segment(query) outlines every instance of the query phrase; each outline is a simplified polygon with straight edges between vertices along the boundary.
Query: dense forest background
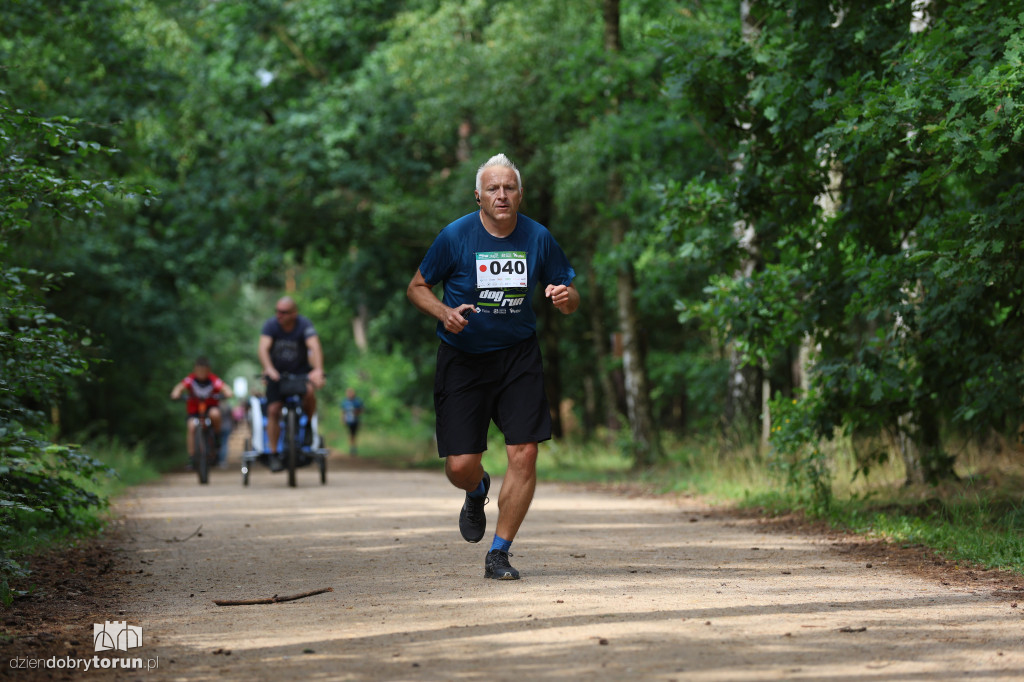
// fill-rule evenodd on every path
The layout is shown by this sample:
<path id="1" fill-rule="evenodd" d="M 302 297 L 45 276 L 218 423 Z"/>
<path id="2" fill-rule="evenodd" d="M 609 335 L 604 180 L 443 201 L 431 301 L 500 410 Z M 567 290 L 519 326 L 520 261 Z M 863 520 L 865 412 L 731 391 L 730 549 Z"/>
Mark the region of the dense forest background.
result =
<path id="1" fill-rule="evenodd" d="M 608 439 L 645 466 L 683 438 L 759 444 L 813 487 L 828 469 L 828 441 L 840 434 L 856 443 L 863 468 L 895 456 L 913 483 L 953 476 L 960 443 L 1016 441 L 1024 404 L 1024 153 L 1024 3 L 929 0 L 844 1 L 458 0 L 14 0 L 0 10 L 0 436 L 7 457 L 62 441 L 109 437 L 146 446 L 153 456 L 181 451 L 181 412 L 166 395 L 202 353 L 224 377 L 253 376 L 258 328 L 285 291 L 315 323 L 324 345 L 331 400 L 352 383 L 368 398 L 379 424 L 430 430 L 434 324 L 405 301 L 405 288 L 434 236 L 446 223 L 473 210 L 474 169 L 495 152 L 506 152 L 521 168 L 526 192 L 522 212 L 548 225 L 575 265 L 583 304 L 574 316 L 543 314 L 540 322 L 551 395 L 567 437 Z"/>

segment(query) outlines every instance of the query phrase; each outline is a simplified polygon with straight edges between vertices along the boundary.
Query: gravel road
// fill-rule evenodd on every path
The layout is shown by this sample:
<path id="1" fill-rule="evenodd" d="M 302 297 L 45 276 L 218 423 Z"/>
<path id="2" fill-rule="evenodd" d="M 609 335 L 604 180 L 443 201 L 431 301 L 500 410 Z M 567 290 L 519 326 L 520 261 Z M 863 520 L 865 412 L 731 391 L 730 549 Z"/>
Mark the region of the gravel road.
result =
<path id="1" fill-rule="evenodd" d="M 144 628 L 144 646 L 132 652 L 158 662 L 156 670 L 109 677 L 152 680 L 507 680 L 624 679 L 659 680 L 1024 680 L 1024 610 L 993 594 L 902 573 L 884 563 L 844 557 L 820 538 L 766 531 L 755 520 L 730 517 L 695 500 L 634 496 L 543 483 L 512 551 L 522 581 L 483 580 L 485 544 L 465 544 L 456 528 L 461 497 L 439 473 L 335 467 L 322 487 L 313 468 L 299 470 L 299 488 L 287 488 L 284 476 L 259 468 L 245 489 L 236 470 L 214 472 L 209 486 L 199 486 L 192 475 L 176 474 L 124 494 L 116 505 L 125 539 L 121 556 L 127 581 L 116 618 Z M 218 607 L 213 600 L 286 596 L 329 587 L 334 591 L 284 603 Z M 496 512 L 494 502 L 488 506 L 490 539 Z"/>

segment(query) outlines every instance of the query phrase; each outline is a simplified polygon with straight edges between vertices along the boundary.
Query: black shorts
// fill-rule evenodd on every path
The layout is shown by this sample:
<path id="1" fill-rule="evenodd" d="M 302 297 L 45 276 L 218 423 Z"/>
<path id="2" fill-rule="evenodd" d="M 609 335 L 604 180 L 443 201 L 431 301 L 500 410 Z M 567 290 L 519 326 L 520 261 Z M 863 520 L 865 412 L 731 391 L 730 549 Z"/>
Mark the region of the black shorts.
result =
<path id="1" fill-rule="evenodd" d="M 357 433 L 359 426 L 359 422 L 346 422 L 346 425 L 350 433 L 350 435 L 355 436 Z"/>
<path id="2" fill-rule="evenodd" d="M 506 445 L 512 445 L 546 441 L 551 438 L 551 417 L 544 387 L 542 360 L 538 341 L 535 335 L 509 348 L 482 354 L 465 353 L 441 341 L 438 351 L 434 393 L 437 439 L 439 456 L 481 453 L 487 449 L 487 437 L 490 420 L 504 433 Z"/>

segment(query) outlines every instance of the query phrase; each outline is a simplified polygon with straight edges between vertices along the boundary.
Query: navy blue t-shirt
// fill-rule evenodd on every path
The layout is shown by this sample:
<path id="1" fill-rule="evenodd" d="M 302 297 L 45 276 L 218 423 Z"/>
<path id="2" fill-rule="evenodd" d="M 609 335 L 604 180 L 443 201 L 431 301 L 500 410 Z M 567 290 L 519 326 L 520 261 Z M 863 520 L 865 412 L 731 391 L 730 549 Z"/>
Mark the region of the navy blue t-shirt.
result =
<path id="1" fill-rule="evenodd" d="M 269 336 L 273 340 L 270 351 L 270 355 L 273 366 L 278 372 L 300 374 L 310 372 L 312 368 L 309 361 L 306 339 L 317 334 L 310 320 L 299 314 L 296 319 L 296 325 L 290 332 L 286 332 L 275 317 L 267 320 L 263 326 L 261 335 Z"/>
<path id="2" fill-rule="evenodd" d="M 517 214 L 516 228 L 507 238 L 494 237 L 484 227 L 477 211 L 450 223 L 441 231 L 429 249 L 419 268 L 426 282 L 432 286 L 443 281 L 443 303 L 453 308 L 466 303 L 473 304 L 479 312 L 469 314 L 469 324 L 458 334 L 450 334 L 439 321 L 436 334 L 445 342 L 460 350 L 471 353 L 483 353 L 510 347 L 534 334 L 536 329 L 536 317 L 531 305 L 531 298 L 537 285 L 570 285 L 576 275 L 563 251 L 546 227 L 522 214 Z"/>

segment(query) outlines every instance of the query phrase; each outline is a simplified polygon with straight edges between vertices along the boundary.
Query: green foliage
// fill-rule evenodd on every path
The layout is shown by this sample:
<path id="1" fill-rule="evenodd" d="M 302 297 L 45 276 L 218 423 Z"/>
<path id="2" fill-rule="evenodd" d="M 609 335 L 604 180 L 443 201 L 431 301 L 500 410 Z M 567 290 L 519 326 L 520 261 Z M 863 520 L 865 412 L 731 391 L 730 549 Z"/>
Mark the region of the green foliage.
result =
<path id="1" fill-rule="evenodd" d="M 51 120 L 4 106 L 0 107 L 0 268 L 0 502 L 0 600 L 7 606 L 12 598 L 8 577 L 24 572 L 11 552 L 12 544 L 40 529 L 78 527 L 78 510 L 102 507 L 106 500 L 83 485 L 82 481 L 112 472 L 76 447 L 51 443 L 41 431 L 45 428 L 49 411 L 76 378 L 84 375 L 89 368 L 78 333 L 44 305 L 44 297 L 59 286 L 66 276 L 11 264 L 11 242 L 33 226 L 32 216 L 40 212 L 62 214 L 95 212 L 102 207 L 101 183 L 66 179 L 61 163 L 69 156 L 85 157 L 88 151 L 109 151 L 97 144 L 87 144 L 75 139 L 75 129 L 67 119 Z"/>
<path id="2" fill-rule="evenodd" d="M 817 443 L 841 429 L 860 434 L 886 434 L 912 442 L 921 477 L 934 482 L 951 475 L 954 459 L 942 442 L 943 427 L 980 434 L 1020 423 L 1024 415 L 1019 252 L 1024 242 L 1020 207 L 1024 176 L 1019 153 L 1022 127 L 1020 70 L 1022 5 L 994 7 L 984 2 L 930 4 L 924 30 L 911 30 L 911 2 L 853 4 L 810 1 L 754 5 L 756 29 L 744 37 L 737 25 L 726 31 L 708 10 L 694 23 L 683 22 L 667 34 L 677 49 L 694 56 L 674 66 L 671 92 L 699 118 L 716 148 L 733 162 L 714 175 L 670 187 L 665 196 L 669 230 L 685 259 L 711 258 L 716 267 L 703 294 L 680 304 L 686 320 L 698 320 L 722 335 L 752 366 L 771 367 L 803 344 L 814 347 L 810 393 L 788 412 L 792 426 L 774 421 L 773 443 L 790 467 L 804 468 L 812 490 L 825 478 Z M 737 276 L 740 261 L 754 254 L 755 267 Z M 737 220 L 754 230 L 740 238 Z"/>
<path id="3" fill-rule="evenodd" d="M 372 418 L 395 426 L 429 418 L 434 324 L 407 304 L 403 292 L 432 238 L 448 221 L 474 209 L 471 184 L 477 163 L 502 150 L 519 163 L 526 183 L 524 212 L 550 226 L 578 270 L 584 306 L 577 315 L 540 320 L 554 386 L 582 412 L 589 431 L 623 406 L 621 362 L 608 351 L 618 325 L 618 275 L 628 265 L 652 407 L 663 431 L 750 431 L 731 408 L 736 377 L 768 376 L 775 390 L 773 457 L 808 499 L 827 504 L 831 469 L 826 441 L 840 433 L 910 442 L 923 477 L 939 480 L 954 470 L 947 435 L 1009 431 L 1024 418 L 1022 142 L 1022 3 L 930 3 L 924 30 L 912 30 L 914 2 L 757 1 L 745 26 L 735 3 L 620 2 L 621 50 L 606 45 L 604 17 L 593 2 L 340 1 L 217 3 L 100 0 L 88 3 L 18 2 L 5 10 L 0 63 L 5 108 L 1 120 L 0 226 L 4 259 L 3 386 L 24 386 L 22 395 L 0 390 L 0 408 L 38 425 L 57 402 L 64 431 L 109 436 L 157 454 L 181 451 L 180 418 L 164 396 L 200 353 L 212 357 L 217 373 L 249 372 L 259 327 L 286 288 L 321 332 L 329 381 L 324 404 L 334 404 L 350 381 L 370 398 Z M 805 394 L 790 370 L 801 348 L 812 355 L 810 386 Z M 352 329 L 366 330 L 366 348 L 358 347 Z"/>
<path id="4" fill-rule="evenodd" d="M 81 485 L 76 478 L 91 479 L 100 474 L 109 475 L 113 472 L 96 459 L 83 453 L 75 446 L 52 444 L 23 430 L 16 425 L 8 425 L 0 428 L 0 451 L 4 452 L 0 465 L 0 480 L 3 484 L 0 496 L 0 529 L 5 547 L 14 534 L 24 530 L 12 522 L 13 512 L 41 512 L 54 515 L 53 525 L 65 525 L 73 522 L 73 512 L 79 508 L 98 507 L 105 504 L 105 500 Z"/>
<path id="5" fill-rule="evenodd" d="M 0 332 L 0 355 L 3 359 L 0 375 L 0 413 L 5 419 L 27 424 L 39 425 L 45 420 L 40 411 L 56 403 L 75 377 L 82 375 L 89 367 L 81 352 L 82 346 L 78 337 L 63 321 L 40 304 L 38 293 L 58 285 L 61 278 L 54 274 L 16 267 L 7 267 L 0 274 L 0 318 L 3 322 Z"/>
<path id="6" fill-rule="evenodd" d="M 0 603 L 9 607 L 14 595 L 9 583 L 12 578 L 26 575 L 27 571 L 18 560 L 19 550 L 33 547 L 33 537 L 50 533 L 82 533 L 93 526 L 94 517 L 81 514 L 83 510 L 105 509 L 106 499 L 87 488 L 86 477 L 112 476 L 115 472 L 74 446 L 56 445 L 22 430 L 16 423 L 0 422 Z"/>
<path id="7" fill-rule="evenodd" d="M 818 515 L 827 514 L 833 505 L 833 476 L 830 459 L 821 446 L 820 442 L 808 442 L 807 434 L 815 432 L 814 413 L 817 406 L 807 405 L 815 398 L 808 396 L 802 401 L 783 399 L 772 401 L 771 408 L 773 423 L 771 441 L 773 448 L 769 461 L 771 469 L 785 481 L 790 497 L 789 504 Z"/>

